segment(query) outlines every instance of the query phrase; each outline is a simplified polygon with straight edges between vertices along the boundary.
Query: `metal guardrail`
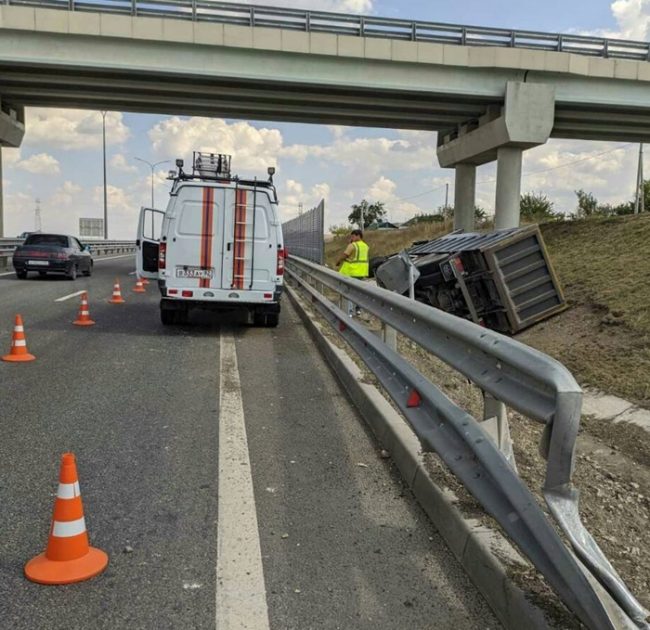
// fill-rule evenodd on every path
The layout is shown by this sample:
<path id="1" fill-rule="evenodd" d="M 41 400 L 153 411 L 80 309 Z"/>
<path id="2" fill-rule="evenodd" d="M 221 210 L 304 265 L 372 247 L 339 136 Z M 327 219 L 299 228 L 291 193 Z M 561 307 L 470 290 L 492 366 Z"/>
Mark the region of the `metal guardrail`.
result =
<path id="1" fill-rule="evenodd" d="M 502 527 L 550 583 L 566 604 L 590 629 L 649 627 L 646 620 L 648 613 L 632 595 L 580 520 L 577 491 L 571 481 L 583 392 L 569 371 L 560 363 L 542 353 L 505 336 L 391 292 L 346 277 L 308 261 L 289 256 L 287 273 L 309 297 L 314 305 L 360 355 L 410 423 L 425 450 L 436 452 L 450 469 Z M 542 450 L 548 461 L 543 494 L 552 514 L 569 540 L 580 561 L 573 555 L 517 473 L 504 404 L 545 426 Z M 395 351 L 397 330 L 468 378 L 485 392 L 484 422 L 478 421 L 456 405 Z M 349 300 L 381 320 L 384 340 L 344 313 L 342 301 Z M 625 618 L 624 626 L 611 620 L 611 601 L 602 600 L 591 582 L 598 581 L 620 608 L 615 614 Z M 339 296 L 339 307 L 325 296 L 325 287 Z"/>
<path id="2" fill-rule="evenodd" d="M 522 30 L 515 30 L 421 21 L 399 20 L 372 16 L 292 9 L 206 0 L 71 0 L 2 0 L 6 5 L 31 6 L 78 11 L 86 11 L 215 22 L 230 24 L 365 37 L 373 37 L 456 45 L 522 48 L 544 51 L 566 52 L 599 57 L 650 61 L 650 46 L 647 42 Z"/>
<path id="3" fill-rule="evenodd" d="M 135 251 L 135 241 L 116 241 L 107 240 L 105 241 L 87 241 L 83 243 L 89 246 L 91 253 L 99 256 L 126 253 L 130 253 Z M 16 247 L 23 244 L 24 239 L 18 239 L 0 238 L 0 266 L 6 267 L 10 265 L 13 252 Z"/>

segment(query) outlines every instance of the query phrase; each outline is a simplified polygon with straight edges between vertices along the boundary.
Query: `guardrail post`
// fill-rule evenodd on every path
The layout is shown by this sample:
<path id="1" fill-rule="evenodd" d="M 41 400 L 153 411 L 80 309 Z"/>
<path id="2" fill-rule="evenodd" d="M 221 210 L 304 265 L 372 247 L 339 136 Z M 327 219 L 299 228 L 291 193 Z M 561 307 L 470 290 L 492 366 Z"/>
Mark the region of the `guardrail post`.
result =
<path id="1" fill-rule="evenodd" d="M 250 26 L 253 27 L 255 26 L 255 11 L 254 7 L 251 7 L 250 10 Z"/>
<path id="2" fill-rule="evenodd" d="M 517 471 L 512 441 L 510 434 L 506 407 L 504 403 L 496 399 L 490 394 L 483 391 L 484 405 L 483 421 L 480 425 L 493 440 L 515 471 Z"/>
<path id="3" fill-rule="evenodd" d="M 381 330 L 382 335 L 381 337 L 383 342 L 393 351 L 397 352 L 397 330 L 383 323 Z"/>

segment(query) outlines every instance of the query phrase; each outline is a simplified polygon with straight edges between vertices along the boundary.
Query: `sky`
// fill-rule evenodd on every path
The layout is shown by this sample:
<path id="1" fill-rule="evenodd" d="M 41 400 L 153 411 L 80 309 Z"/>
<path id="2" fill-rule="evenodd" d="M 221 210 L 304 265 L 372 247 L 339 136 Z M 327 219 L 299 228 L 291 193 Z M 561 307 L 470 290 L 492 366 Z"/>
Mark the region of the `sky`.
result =
<path id="1" fill-rule="evenodd" d="M 267 166 L 277 166 L 276 182 L 284 221 L 297 215 L 300 203 L 305 210 L 326 199 L 326 226 L 345 224 L 351 205 L 364 199 L 384 202 L 390 221 L 404 221 L 416 214 L 436 212 L 444 203 L 448 183 L 449 199 L 453 204 L 454 171 L 438 167 L 435 132 L 425 132 L 137 114 L 109 112 L 106 117 L 109 238 L 134 239 L 139 208 L 151 204 L 151 169 L 135 157 L 152 162 L 170 160 L 155 169 L 155 206 L 165 208 L 170 184 L 164 177 L 178 156 L 190 162 L 192 150 L 210 150 L 233 154 L 233 171 L 239 175 L 265 177 Z M 41 229 L 77 234 L 79 217 L 103 217 L 102 120 L 100 112 L 72 110 L 27 108 L 26 133 L 21 149 L 2 149 L 6 237 L 34 229 L 37 200 L 41 211 Z M 504 0 L 262 0 L 259 4 L 371 14 L 384 17 L 608 36 L 647 41 L 650 31 L 650 0 Z M 638 144 L 550 140 L 546 145 L 524 152 L 522 191 L 546 194 L 558 211 L 569 213 L 576 209 L 575 189 L 591 191 L 602 202 L 617 203 L 631 199 L 635 184 Z M 491 213 L 494 209 L 495 165 L 481 166 L 477 173 L 477 204 Z"/>

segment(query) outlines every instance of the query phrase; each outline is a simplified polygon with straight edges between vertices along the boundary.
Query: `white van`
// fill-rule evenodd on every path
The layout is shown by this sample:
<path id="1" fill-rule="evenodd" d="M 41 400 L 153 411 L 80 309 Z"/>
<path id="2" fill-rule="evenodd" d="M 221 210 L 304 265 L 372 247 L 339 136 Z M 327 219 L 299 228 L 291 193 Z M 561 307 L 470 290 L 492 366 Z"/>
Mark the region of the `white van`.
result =
<path id="1" fill-rule="evenodd" d="M 276 191 L 272 179 L 274 169 L 269 168 L 269 181 L 243 180 L 230 175 L 230 155 L 194 152 L 192 175 L 183 173 L 183 160 L 176 160 L 178 171 L 170 171 L 169 179 L 174 180 L 166 212 L 149 208 L 142 208 L 138 224 L 136 266 L 138 275 L 145 278 L 157 279 L 162 296 L 160 304 L 162 323 L 166 325 L 187 323 L 189 309 L 196 308 L 218 311 L 247 310 L 254 325 L 273 327 L 278 326 L 282 291 L 285 254 Z"/>

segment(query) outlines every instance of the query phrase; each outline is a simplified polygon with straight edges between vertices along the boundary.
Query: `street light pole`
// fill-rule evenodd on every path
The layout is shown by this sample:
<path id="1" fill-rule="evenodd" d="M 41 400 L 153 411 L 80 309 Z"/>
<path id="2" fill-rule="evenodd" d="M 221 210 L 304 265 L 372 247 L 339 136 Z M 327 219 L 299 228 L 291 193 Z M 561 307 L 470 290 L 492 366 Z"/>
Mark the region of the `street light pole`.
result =
<path id="1" fill-rule="evenodd" d="M 150 167 L 151 171 L 151 207 L 153 210 L 155 206 L 154 195 L 154 171 L 155 167 L 165 163 L 171 162 L 171 160 L 165 160 L 154 163 L 148 161 L 138 157 L 134 157 L 134 159 L 142 162 L 146 164 Z"/>
<path id="2" fill-rule="evenodd" d="M 107 111 L 101 111 L 103 121 L 102 125 L 103 131 L 103 190 L 104 212 L 104 238 L 106 241 L 108 237 L 107 220 L 107 185 L 106 162 L 106 117 Z"/>

